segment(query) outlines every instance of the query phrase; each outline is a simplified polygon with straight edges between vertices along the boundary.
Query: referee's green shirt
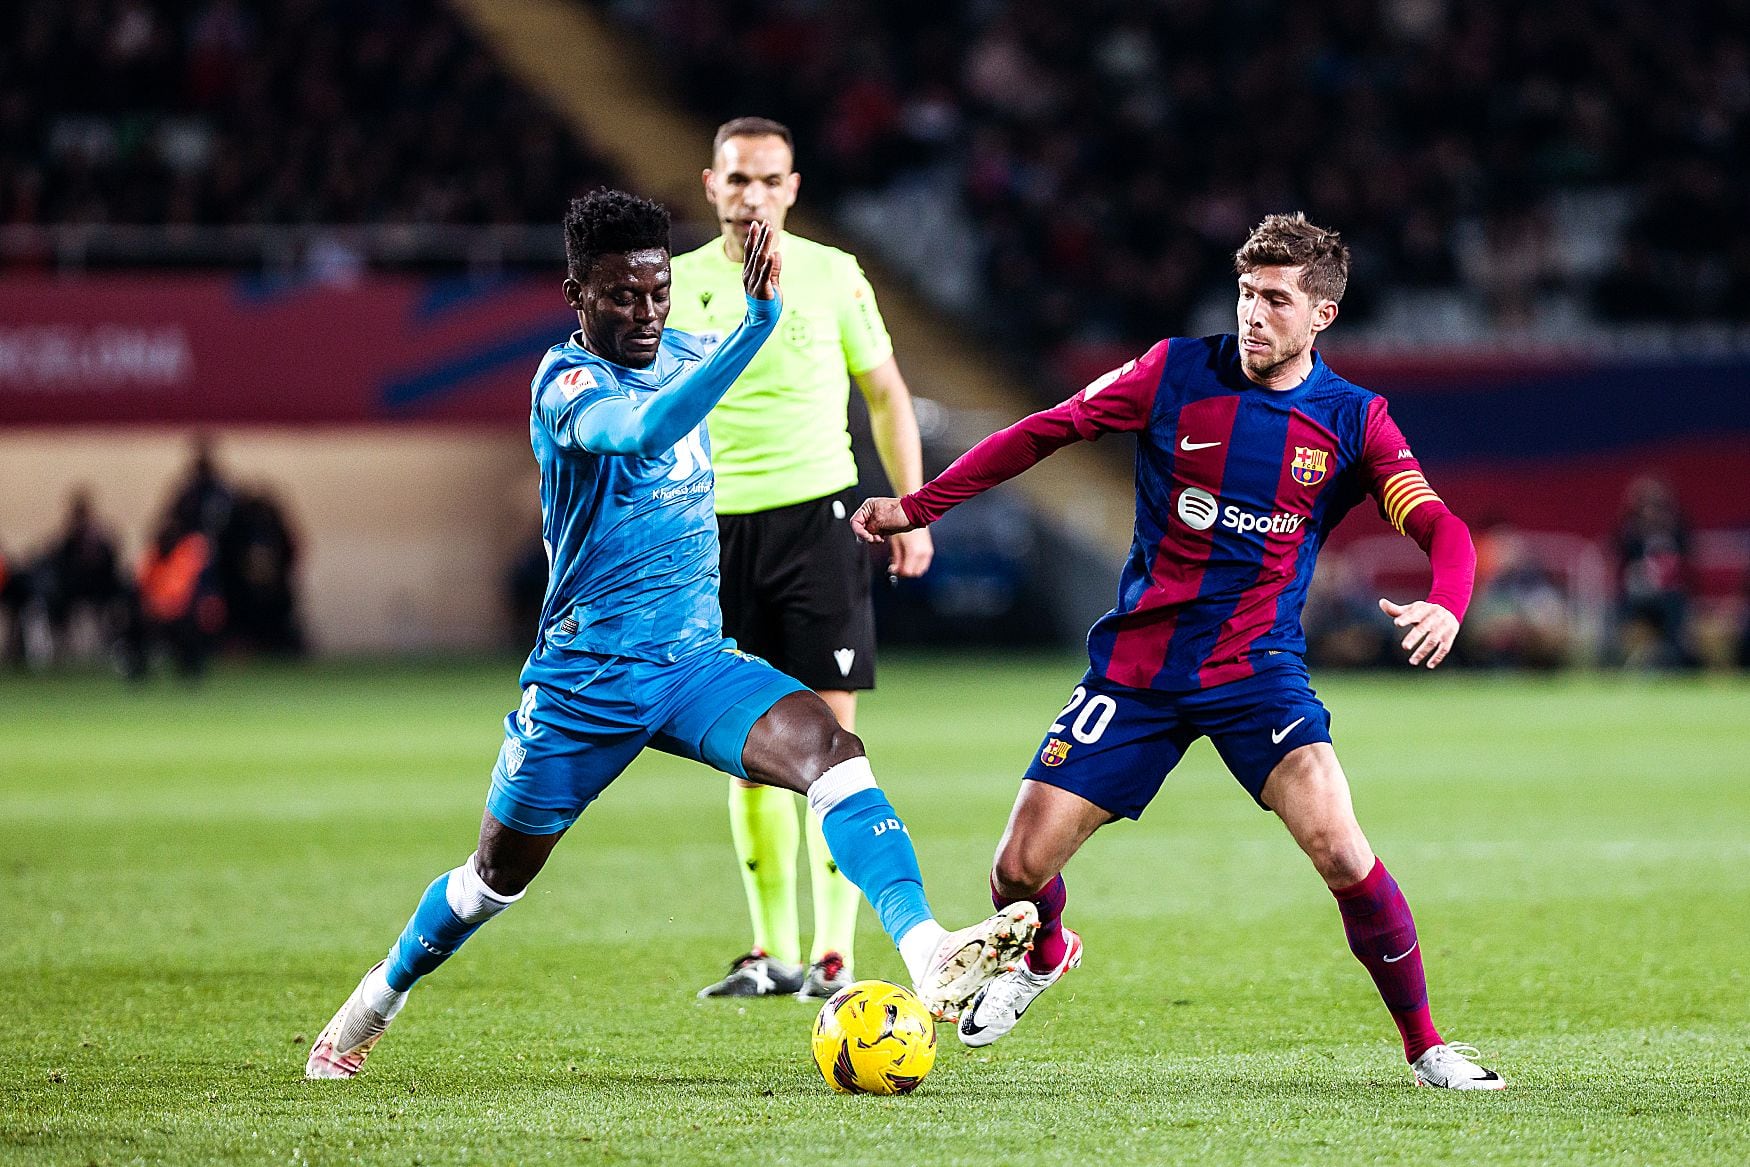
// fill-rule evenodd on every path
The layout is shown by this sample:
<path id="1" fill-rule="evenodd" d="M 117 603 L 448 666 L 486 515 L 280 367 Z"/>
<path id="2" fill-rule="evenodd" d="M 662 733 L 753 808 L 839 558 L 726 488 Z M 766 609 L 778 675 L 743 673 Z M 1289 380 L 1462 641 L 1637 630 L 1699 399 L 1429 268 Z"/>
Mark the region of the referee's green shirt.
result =
<path id="1" fill-rule="evenodd" d="M 832 494 L 854 485 L 857 473 L 847 426 L 849 375 L 867 372 L 891 357 L 892 345 L 868 282 L 852 254 L 787 233 L 781 235 L 783 312 L 776 330 L 708 418 L 718 513 L 742 514 L 780 507 Z M 733 331 L 745 313 L 740 264 L 728 260 L 719 237 L 694 251 L 673 257 L 671 307 L 667 325 L 715 340 Z"/>

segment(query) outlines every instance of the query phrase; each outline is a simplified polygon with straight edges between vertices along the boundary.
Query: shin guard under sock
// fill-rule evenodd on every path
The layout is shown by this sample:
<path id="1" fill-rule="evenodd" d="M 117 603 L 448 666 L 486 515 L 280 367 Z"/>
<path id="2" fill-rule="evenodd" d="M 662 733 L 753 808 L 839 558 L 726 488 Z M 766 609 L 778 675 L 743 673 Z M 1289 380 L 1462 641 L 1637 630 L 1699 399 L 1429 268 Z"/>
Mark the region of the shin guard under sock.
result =
<path id="1" fill-rule="evenodd" d="M 1418 938 L 1410 909 L 1396 882 L 1378 859 L 1364 880 L 1347 888 L 1334 889 L 1351 950 L 1369 972 L 1402 1037 L 1406 1059 L 1411 1062 L 1442 1039 L 1432 1023 Z"/>

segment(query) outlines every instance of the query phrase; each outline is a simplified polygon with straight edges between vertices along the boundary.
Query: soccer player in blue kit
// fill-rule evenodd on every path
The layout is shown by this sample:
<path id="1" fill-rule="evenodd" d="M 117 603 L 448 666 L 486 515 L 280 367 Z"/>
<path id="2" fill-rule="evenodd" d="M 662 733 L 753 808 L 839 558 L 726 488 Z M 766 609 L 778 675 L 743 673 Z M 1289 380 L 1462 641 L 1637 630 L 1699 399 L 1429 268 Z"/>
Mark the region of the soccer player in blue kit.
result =
<path id="1" fill-rule="evenodd" d="M 706 416 L 777 326 L 781 259 L 767 224 L 754 223 L 745 251 L 746 319 L 709 354 L 697 337 L 665 329 L 670 283 L 669 214 L 661 205 L 617 191 L 599 191 L 571 203 L 565 222 L 568 274 L 562 292 L 582 327 L 545 356 L 532 382 L 531 441 L 541 473 L 543 535 L 552 564 L 536 645 L 522 672 L 523 700 L 508 717 L 474 855 L 431 883 L 387 957 L 372 967 L 313 1044 L 305 1071 L 310 1078 L 354 1077 L 420 978 L 437 968 L 480 926 L 519 899 L 569 826 L 646 746 L 706 763 L 724 773 L 805 794 L 840 869 L 863 892 L 897 945 L 923 1002 L 939 1017 L 952 1020 L 986 982 L 1022 959 L 1038 920 L 1030 902 L 1007 906 L 981 923 L 950 933 L 932 917 L 908 832 L 874 778 L 860 742 L 812 691 L 722 637 L 718 596 L 718 548 Z"/>

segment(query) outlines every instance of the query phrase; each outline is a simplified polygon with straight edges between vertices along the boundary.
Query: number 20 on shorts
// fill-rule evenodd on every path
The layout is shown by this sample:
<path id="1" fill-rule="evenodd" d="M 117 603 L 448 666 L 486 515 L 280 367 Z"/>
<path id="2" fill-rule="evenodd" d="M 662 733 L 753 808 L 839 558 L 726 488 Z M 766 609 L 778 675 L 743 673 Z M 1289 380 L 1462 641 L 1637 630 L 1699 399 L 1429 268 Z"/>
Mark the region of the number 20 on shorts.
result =
<path id="1" fill-rule="evenodd" d="M 1090 699 L 1084 686 L 1077 686 L 1066 704 L 1048 730 L 1048 734 L 1062 734 L 1066 728 L 1077 742 L 1091 744 L 1098 741 L 1112 721 L 1117 709 L 1115 700 L 1104 694 L 1096 694 Z M 1080 711 L 1072 721 L 1066 721 L 1079 706 Z"/>

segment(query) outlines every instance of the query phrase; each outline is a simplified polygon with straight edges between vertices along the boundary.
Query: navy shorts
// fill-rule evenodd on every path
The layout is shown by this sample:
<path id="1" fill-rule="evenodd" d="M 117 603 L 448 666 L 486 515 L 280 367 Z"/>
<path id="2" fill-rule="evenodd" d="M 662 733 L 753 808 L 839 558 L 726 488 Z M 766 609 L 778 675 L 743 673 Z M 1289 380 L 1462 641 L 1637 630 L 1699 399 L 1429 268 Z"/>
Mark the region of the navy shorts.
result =
<path id="1" fill-rule="evenodd" d="M 580 673 L 588 682 L 571 689 L 537 683 L 526 685 L 519 708 L 505 718 L 505 738 L 493 771 L 487 809 L 501 823 L 528 834 L 551 834 L 564 831 L 646 746 L 705 763 L 737 778 L 747 777 L 740 758 L 753 725 L 781 698 L 806 687 L 727 640 L 676 662 L 664 663 L 577 654 Z"/>
<path id="2" fill-rule="evenodd" d="M 1287 754 L 1306 744 L 1330 741 L 1330 715 L 1312 690 L 1304 665 L 1292 658 L 1267 672 L 1204 690 L 1172 693 L 1132 688 L 1086 673 L 1050 729 L 1024 777 L 1068 790 L 1115 814 L 1137 819 L 1189 746 L 1201 737 L 1209 736 L 1230 772 L 1264 809 L 1261 793 L 1269 774 Z"/>

